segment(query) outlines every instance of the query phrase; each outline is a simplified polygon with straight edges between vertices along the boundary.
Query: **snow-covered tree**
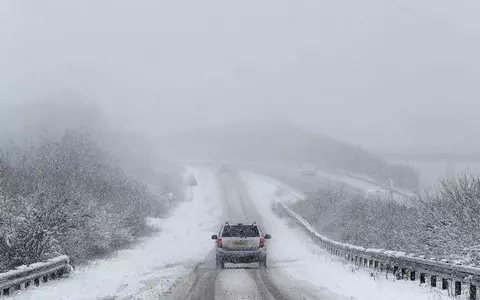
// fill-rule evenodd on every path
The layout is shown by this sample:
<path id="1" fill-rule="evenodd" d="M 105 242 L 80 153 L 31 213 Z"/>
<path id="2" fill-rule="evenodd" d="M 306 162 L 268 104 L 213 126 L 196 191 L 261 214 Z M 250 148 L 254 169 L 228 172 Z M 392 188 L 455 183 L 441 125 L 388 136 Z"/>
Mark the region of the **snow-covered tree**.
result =
<path id="1" fill-rule="evenodd" d="M 69 130 L 57 140 L 46 140 L 34 147 L 25 150 L 20 154 L 23 158 L 22 163 L 11 163 L 0 157 L 0 269 L 9 269 L 18 265 L 36 262 L 61 254 L 69 255 L 73 263 L 104 254 L 132 242 L 146 230 L 145 218 L 154 210 L 158 215 L 165 207 L 162 197 L 153 194 L 142 184 L 128 176 L 118 167 L 112 164 L 108 154 L 95 143 L 90 135 Z"/>

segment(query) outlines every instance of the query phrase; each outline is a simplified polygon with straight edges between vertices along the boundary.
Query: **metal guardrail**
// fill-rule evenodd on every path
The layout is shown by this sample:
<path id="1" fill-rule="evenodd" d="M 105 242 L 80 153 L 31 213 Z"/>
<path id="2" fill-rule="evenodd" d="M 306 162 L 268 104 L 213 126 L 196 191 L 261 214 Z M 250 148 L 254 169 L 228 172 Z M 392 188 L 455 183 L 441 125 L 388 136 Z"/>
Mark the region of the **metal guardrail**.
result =
<path id="1" fill-rule="evenodd" d="M 408 255 L 402 252 L 391 251 L 380 249 L 369 249 L 362 247 L 337 242 L 321 235 L 306 221 L 291 209 L 284 203 L 277 203 L 274 208 L 276 213 L 290 218 L 303 228 L 315 243 L 319 245 L 329 253 L 359 266 L 394 274 L 398 279 L 402 279 L 414 281 L 419 280 L 421 284 L 427 284 L 427 278 L 431 287 L 439 287 L 444 290 L 451 290 L 453 286 L 453 295 L 458 296 L 464 294 L 468 294 L 468 299 L 473 300 L 479 299 L 479 293 L 477 288 L 480 284 L 480 269 L 461 265 L 443 261 L 439 261 L 420 256 Z"/>
<path id="2" fill-rule="evenodd" d="M 43 283 L 63 277 L 69 274 L 72 268 L 68 256 L 59 256 L 45 262 L 37 263 L 27 266 L 22 266 L 18 267 L 14 270 L 4 273 L 0 273 L 0 297 L 11 295 L 14 291 L 23 290 L 33 285 L 38 286 Z"/>

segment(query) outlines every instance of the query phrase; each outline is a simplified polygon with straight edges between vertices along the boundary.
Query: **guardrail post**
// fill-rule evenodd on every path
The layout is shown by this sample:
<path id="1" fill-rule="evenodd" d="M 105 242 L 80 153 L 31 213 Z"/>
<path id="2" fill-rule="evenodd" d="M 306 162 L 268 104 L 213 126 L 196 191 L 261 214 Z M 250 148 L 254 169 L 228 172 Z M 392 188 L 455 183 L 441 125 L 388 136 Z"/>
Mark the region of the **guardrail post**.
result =
<path id="1" fill-rule="evenodd" d="M 58 277 L 63 277 L 61 276 L 65 275 L 65 271 L 67 271 L 63 268 L 59 270 L 58 271 Z"/>
<path id="2" fill-rule="evenodd" d="M 455 281 L 455 296 L 457 296 L 461 295 L 461 282 L 459 281 Z"/>
<path id="3" fill-rule="evenodd" d="M 56 272 L 52 272 L 50 275 L 50 280 L 54 280 L 58 277 L 57 276 Z"/>
<path id="4" fill-rule="evenodd" d="M 447 290 L 449 285 L 448 282 L 448 280 L 444 278 L 442 278 L 442 290 Z"/>
<path id="5" fill-rule="evenodd" d="M 399 267 L 398 266 L 394 266 L 393 269 L 393 273 L 398 279 L 399 277 L 399 272 L 398 271 Z"/>
<path id="6" fill-rule="evenodd" d="M 431 287 L 436 287 L 437 285 L 437 276 L 433 275 L 432 275 L 430 279 L 431 281 Z"/>
<path id="7" fill-rule="evenodd" d="M 471 284 L 470 287 L 470 295 L 469 299 L 472 300 L 477 300 L 477 287 L 475 285 Z"/>
<path id="8" fill-rule="evenodd" d="M 415 281 L 416 279 L 416 272 L 412 270 L 410 270 L 410 279 L 411 281 Z"/>
<path id="9" fill-rule="evenodd" d="M 425 280 L 426 274 L 424 273 L 420 273 L 420 282 L 421 284 L 425 284 L 426 280 L 426 278 Z"/>

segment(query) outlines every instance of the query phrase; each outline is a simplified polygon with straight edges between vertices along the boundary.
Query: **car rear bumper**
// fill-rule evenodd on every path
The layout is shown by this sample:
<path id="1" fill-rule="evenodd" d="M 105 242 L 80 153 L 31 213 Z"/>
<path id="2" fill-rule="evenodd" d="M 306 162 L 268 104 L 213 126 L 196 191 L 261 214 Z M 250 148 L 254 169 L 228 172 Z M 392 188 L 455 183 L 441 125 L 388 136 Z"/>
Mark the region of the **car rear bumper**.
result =
<path id="1" fill-rule="evenodd" d="M 252 251 L 230 251 L 222 249 L 217 249 L 216 252 L 217 259 L 221 259 L 225 262 L 236 263 L 244 263 L 257 262 L 261 259 L 259 258 L 263 258 L 266 256 L 266 252 L 264 249 Z"/>

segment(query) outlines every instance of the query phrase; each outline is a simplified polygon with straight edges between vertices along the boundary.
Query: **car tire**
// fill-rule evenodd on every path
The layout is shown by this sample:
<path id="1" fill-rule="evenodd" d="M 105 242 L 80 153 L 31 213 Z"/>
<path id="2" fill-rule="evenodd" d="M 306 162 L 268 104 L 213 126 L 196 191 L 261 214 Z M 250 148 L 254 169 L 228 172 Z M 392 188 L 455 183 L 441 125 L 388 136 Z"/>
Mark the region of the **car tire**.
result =
<path id="1" fill-rule="evenodd" d="M 222 258 L 217 257 L 216 260 L 216 269 L 223 269 L 225 268 L 225 264 Z"/>
<path id="2" fill-rule="evenodd" d="M 259 259 L 259 267 L 263 269 L 266 269 L 267 267 L 267 257 L 265 256 L 261 257 Z"/>

